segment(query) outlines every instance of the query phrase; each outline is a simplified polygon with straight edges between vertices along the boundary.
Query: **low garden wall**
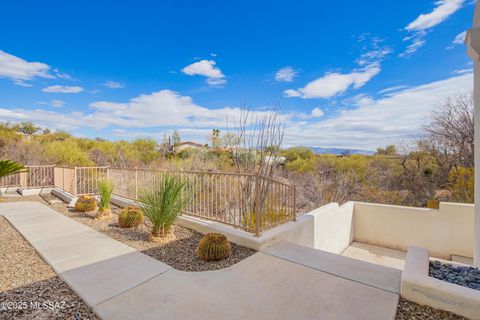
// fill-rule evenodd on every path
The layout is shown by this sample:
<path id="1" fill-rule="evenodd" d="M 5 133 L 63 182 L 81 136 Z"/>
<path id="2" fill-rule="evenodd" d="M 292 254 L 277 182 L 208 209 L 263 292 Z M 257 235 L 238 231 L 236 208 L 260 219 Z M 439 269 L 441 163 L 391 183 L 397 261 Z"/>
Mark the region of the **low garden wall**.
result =
<path id="1" fill-rule="evenodd" d="M 355 202 L 353 218 L 354 240 L 357 241 L 406 251 L 409 245 L 412 245 L 428 249 L 431 255 L 439 258 L 450 259 L 451 255 L 458 255 L 468 257 L 473 257 L 474 233 L 474 209 L 472 204 L 448 203 L 440 203 L 439 209 L 418 208 Z"/>
<path id="2" fill-rule="evenodd" d="M 437 309 L 449 311 L 463 316 L 469 319 L 480 319 L 480 291 L 454 284 L 429 276 L 429 254 L 428 250 L 413 246 L 409 246 L 405 267 L 402 273 L 401 284 L 401 294 L 404 298 L 422 305 L 427 305 Z"/>

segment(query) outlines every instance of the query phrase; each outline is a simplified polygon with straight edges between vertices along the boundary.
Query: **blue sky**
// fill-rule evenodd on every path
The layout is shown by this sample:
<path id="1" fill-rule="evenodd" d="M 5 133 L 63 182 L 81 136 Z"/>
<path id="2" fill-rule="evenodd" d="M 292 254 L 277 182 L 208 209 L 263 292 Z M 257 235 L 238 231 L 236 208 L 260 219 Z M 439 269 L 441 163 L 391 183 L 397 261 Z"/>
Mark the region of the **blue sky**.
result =
<path id="1" fill-rule="evenodd" d="M 426 118 L 446 97 L 469 92 L 472 86 L 472 65 L 466 54 L 462 33 L 471 26 L 475 3 L 469 0 L 379 1 L 132 1 L 20 1 L 3 2 L 0 15 L 0 121 L 32 121 L 53 129 L 65 129 L 76 135 L 117 139 L 131 139 L 141 136 L 162 140 L 163 133 L 178 129 L 183 138 L 206 143 L 212 128 L 224 129 L 226 113 L 232 119 L 246 106 L 259 112 L 269 106 L 279 103 L 286 125 L 285 144 L 374 150 L 379 145 L 407 143 L 418 137 Z"/>

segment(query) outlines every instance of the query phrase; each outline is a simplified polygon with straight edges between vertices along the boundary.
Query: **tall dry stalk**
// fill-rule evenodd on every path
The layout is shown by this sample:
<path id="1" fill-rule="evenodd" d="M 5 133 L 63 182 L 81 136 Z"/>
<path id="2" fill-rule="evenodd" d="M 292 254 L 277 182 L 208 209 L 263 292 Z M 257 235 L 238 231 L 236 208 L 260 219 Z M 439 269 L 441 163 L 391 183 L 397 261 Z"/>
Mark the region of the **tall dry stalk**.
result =
<path id="1" fill-rule="evenodd" d="M 239 182 L 241 191 L 236 200 L 237 206 L 242 220 L 253 213 L 257 217 L 264 212 L 265 206 L 275 172 L 279 164 L 278 157 L 283 141 L 285 125 L 280 116 L 279 108 L 275 106 L 264 111 L 260 111 L 242 110 L 238 118 L 233 119 L 233 126 L 232 130 L 236 138 L 236 142 L 232 149 L 235 166 L 237 173 L 250 175 Z M 227 118 L 227 127 L 229 126 Z"/>

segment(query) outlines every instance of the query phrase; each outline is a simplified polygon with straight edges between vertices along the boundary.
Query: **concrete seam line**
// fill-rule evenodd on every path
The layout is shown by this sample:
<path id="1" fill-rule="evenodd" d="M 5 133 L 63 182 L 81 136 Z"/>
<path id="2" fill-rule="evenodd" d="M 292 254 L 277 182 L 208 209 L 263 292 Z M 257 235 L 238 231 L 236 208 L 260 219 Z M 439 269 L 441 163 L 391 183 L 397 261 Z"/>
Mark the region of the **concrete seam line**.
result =
<path id="1" fill-rule="evenodd" d="M 384 291 L 399 295 L 399 293 L 397 292 L 386 289 L 360 281 L 352 279 L 330 272 L 324 270 L 320 270 L 314 267 L 285 258 L 281 257 L 279 257 L 270 253 L 261 251 L 263 252 L 262 253 L 278 258 L 285 261 L 303 266 L 308 268 L 311 269 L 338 277 L 347 280 L 361 284 L 374 288 Z"/>
<path id="2" fill-rule="evenodd" d="M 98 303 L 94 306 L 91 308 L 95 308 L 94 309 L 102 304 L 114 299 L 123 294 L 140 286 L 160 276 L 173 269 L 171 266 L 170 268 L 151 277 L 143 281 L 138 284 L 119 293 L 113 296 L 112 297 Z"/>

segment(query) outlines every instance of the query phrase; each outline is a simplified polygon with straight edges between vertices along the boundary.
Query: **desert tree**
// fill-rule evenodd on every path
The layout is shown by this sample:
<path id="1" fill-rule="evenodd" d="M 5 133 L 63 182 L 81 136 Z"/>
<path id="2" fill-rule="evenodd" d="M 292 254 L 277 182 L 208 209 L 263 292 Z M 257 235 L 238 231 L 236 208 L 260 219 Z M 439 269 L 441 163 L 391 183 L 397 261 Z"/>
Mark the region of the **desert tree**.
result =
<path id="1" fill-rule="evenodd" d="M 437 153 L 440 157 L 444 158 L 448 155 L 451 159 L 444 159 L 454 164 L 466 167 L 473 167 L 474 163 L 474 119 L 473 98 L 471 94 L 460 94 L 446 99 L 439 109 L 432 112 L 430 123 L 424 128 L 426 135 L 422 142 L 424 147 L 428 146 L 432 152 Z"/>
<path id="2" fill-rule="evenodd" d="M 181 137 L 179 131 L 175 129 L 173 132 L 172 137 L 173 142 L 173 146 L 179 146 L 181 143 Z"/>
<path id="3" fill-rule="evenodd" d="M 248 176 L 240 182 L 240 189 L 241 191 L 237 200 L 237 205 L 242 217 L 254 214 L 258 218 L 261 212 L 263 212 L 272 184 L 272 180 L 279 165 L 278 158 L 283 141 L 285 125 L 280 114 L 279 108 L 275 106 L 263 111 L 254 111 L 246 109 L 242 109 L 237 117 L 230 123 L 227 116 L 227 128 L 230 132 L 230 135 L 235 137 L 231 142 L 235 169 L 237 173 L 245 174 Z M 258 219 L 255 220 L 258 228 Z"/>

